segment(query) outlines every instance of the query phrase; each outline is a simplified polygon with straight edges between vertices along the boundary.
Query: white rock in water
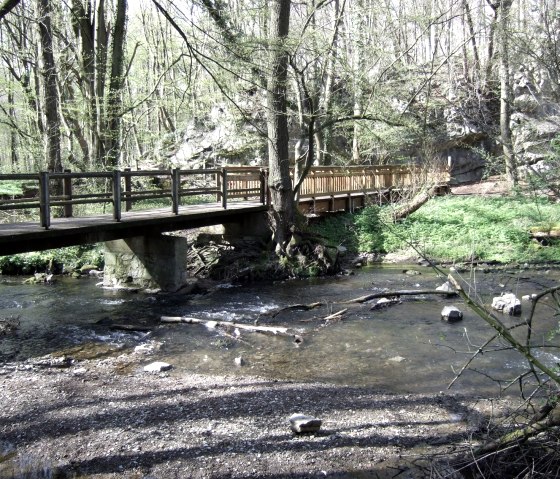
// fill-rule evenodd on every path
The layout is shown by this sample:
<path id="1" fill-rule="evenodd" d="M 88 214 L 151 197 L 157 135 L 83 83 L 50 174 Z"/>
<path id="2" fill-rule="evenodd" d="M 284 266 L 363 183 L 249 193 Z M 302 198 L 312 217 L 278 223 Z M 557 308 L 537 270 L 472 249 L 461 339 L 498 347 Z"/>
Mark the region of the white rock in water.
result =
<path id="1" fill-rule="evenodd" d="M 538 294 L 532 293 L 534 294 L 526 295 L 522 296 L 522 301 L 534 301 L 536 299 L 537 295 Z"/>
<path id="2" fill-rule="evenodd" d="M 398 363 L 402 362 L 406 360 L 407 359 L 401 356 L 394 356 L 396 357 L 389 358 L 388 361 L 390 361 Z"/>
<path id="3" fill-rule="evenodd" d="M 146 372 L 150 372 L 154 373 L 157 372 L 161 372 L 169 370 L 173 367 L 169 364 L 165 362 L 158 361 L 145 365 L 144 370 Z"/>
<path id="4" fill-rule="evenodd" d="M 454 322 L 461 321 L 463 318 L 463 313 L 455 306 L 445 306 L 442 311 L 441 314 L 441 319 L 448 322 Z"/>
<path id="5" fill-rule="evenodd" d="M 446 281 L 446 282 L 436 288 L 436 291 L 440 291 L 445 292 L 449 294 L 456 294 L 456 292 L 454 288 L 449 281 Z"/>
<path id="6" fill-rule="evenodd" d="M 521 303 L 519 299 L 512 293 L 502 293 L 502 295 L 498 297 L 494 297 L 492 303 L 492 308 L 505 314 L 513 315 L 517 315 L 521 314 Z"/>
<path id="7" fill-rule="evenodd" d="M 292 431 L 296 433 L 304 433 L 317 432 L 320 428 L 322 424 L 322 420 L 311 416 L 296 413 L 292 415 L 289 419 L 291 426 Z"/>

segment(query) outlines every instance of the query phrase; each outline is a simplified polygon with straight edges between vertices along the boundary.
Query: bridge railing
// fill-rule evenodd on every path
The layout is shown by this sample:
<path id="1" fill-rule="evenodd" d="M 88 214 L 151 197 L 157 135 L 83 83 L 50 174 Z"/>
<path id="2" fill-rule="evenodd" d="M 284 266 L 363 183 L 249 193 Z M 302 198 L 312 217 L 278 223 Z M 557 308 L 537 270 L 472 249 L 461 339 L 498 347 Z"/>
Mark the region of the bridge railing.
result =
<path id="1" fill-rule="evenodd" d="M 23 210 L 27 215 L 38 215 L 41 226 L 49 228 L 52 216 L 51 208 L 60 208 L 56 215 L 66 217 L 85 216 L 76 210 L 77 205 L 96 205 L 110 206 L 114 220 L 120 221 L 123 214 L 132 210 L 134 206 L 146 209 L 146 202 L 151 202 L 150 208 L 154 208 L 153 200 L 170 203 L 172 212 L 177 215 L 186 198 L 191 196 L 190 204 L 196 199 L 197 204 L 216 202 L 226 209 L 229 201 L 255 200 L 263 204 L 269 204 L 269 195 L 267 183 L 267 170 L 259 167 L 230 167 L 221 169 L 171 170 L 117 170 L 110 172 L 81 173 L 68 171 L 57 173 L 42 172 L 35 174 L 0 174 L 0 181 L 20 181 L 31 182 L 37 185 L 32 197 L 0 197 L 0 211 L 13 210 Z M 379 192 L 410 187 L 417 173 L 409 165 L 383 165 L 379 166 L 333 167 L 313 167 L 301 186 L 299 197 L 301 201 L 318 198 Z"/>
<path id="2" fill-rule="evenodd" d="M 196 197 L 196 203 L 206 203 L 217 202 L 226 209 L 229 201 L 257 198 L 262 204 L 266 203 L 266 184 L 263 170 L 250 168 L 237 168 L 230 170 L 224 169 L 168 170 L 131 170 L 89 173 L 65 171 L 60 173 L 42 172 L 35 174 L 0 174 L 0 181 L 23 181 L 32 185 L 30 197 L 0 197 L 0 211 L 23 210 L 26 215 L 37 216 L 42 227 L 50 228 L 53 208 L 61 208 L 57 216 L 74 217 L 77 205 L 110 205 L 114 220 L 121 221 L 124 203 L 124 212 L 132 211 L 134 204 L 139 205 L 143 202 L 152 201 L 168 201 L 174 214 L 179 214 L 179 209 L 185 197 Z"/>
<path id="3" fill-rule="evenodd" d="M 307 198 L 365 192 L 379 191 L 394 188 L 406 188 L 412 184 L 412 169 L 406 165 L 384 165 L 382 166 L 371 166 L 363 167 L 359 166 L 343 167 L 313 167 L 303 182 L 300 191 L 300 198 Z"/>

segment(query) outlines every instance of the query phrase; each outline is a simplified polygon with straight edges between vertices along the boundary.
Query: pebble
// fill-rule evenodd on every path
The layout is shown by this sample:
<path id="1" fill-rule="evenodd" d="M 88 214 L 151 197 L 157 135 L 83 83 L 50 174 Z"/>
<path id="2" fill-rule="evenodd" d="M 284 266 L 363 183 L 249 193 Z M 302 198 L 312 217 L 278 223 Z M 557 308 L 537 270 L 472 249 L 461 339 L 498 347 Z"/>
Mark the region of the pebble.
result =
<path id="1" fill-rule="evenodd" d="M 154 373 L 157 372 L 161 372 L 169 370 L 172 368 L 172 365 L 168 363 L 159 361 L 157 361 L 147 365 L 143 368 L 145 372 L 150 372 Z"/>

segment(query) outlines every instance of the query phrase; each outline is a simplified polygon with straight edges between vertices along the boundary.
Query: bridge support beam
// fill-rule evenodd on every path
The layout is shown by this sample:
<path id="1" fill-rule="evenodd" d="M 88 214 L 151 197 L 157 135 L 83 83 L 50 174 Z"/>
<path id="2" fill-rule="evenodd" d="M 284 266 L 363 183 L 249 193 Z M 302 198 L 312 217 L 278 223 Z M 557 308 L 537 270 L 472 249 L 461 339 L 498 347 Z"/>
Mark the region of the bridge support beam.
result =
<path id="1" fill-rule="evenodd" d="M 269 239 L 272 235 L 268 218 L 268 212 L 257 212 L 244 215 L 240 220 L 234 223 L 223 223 L 223 232 L 225 240 L 246 239 L 244 238 L 255 239 Z"/>
<path id="2" fill-rule="evenodd" d="M 129 286 L 150 289 L 159 289 L 172 292 L 177 290 L 187 283 L 187 242 L 185 238 L 162 235 L 149 235 L 105 242 L 105 263 L 104 286 L 113 287 Z"/>

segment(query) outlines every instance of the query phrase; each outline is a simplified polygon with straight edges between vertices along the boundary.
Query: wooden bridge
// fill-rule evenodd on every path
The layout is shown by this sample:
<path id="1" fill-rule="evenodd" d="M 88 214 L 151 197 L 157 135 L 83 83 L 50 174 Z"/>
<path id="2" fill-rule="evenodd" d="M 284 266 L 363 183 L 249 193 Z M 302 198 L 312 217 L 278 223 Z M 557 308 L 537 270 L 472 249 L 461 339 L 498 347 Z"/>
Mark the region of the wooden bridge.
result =
<path id="1" fill-rule="evenodd" d="M 19 182 L 26 187 L 26 194 L 0 197 L 0 256 L 22 252 L 48 249 L 77 244 L 93 243 L 216 224 L 235 223 L 248 214 L 266 211 L 269 205 L 266 169 L 250 167 L 232 167 L 219 169 L 132 171 L 128 169 L 121 171 L 86 173 L 69 172 L 57 173 L 42 172 L 35 174 L 0 174 L 0 182 Z M 392 200 L 392 196 L 409 187 L 413 181 L 410 167 L 388 165 L 368 167 L 314 167 L 301 186 L 298 202 L 300 210 L 305 213 L 321 213 L 340 210 L 350 211 L 363 206 L 369 201 L 384 203 Z"/>

